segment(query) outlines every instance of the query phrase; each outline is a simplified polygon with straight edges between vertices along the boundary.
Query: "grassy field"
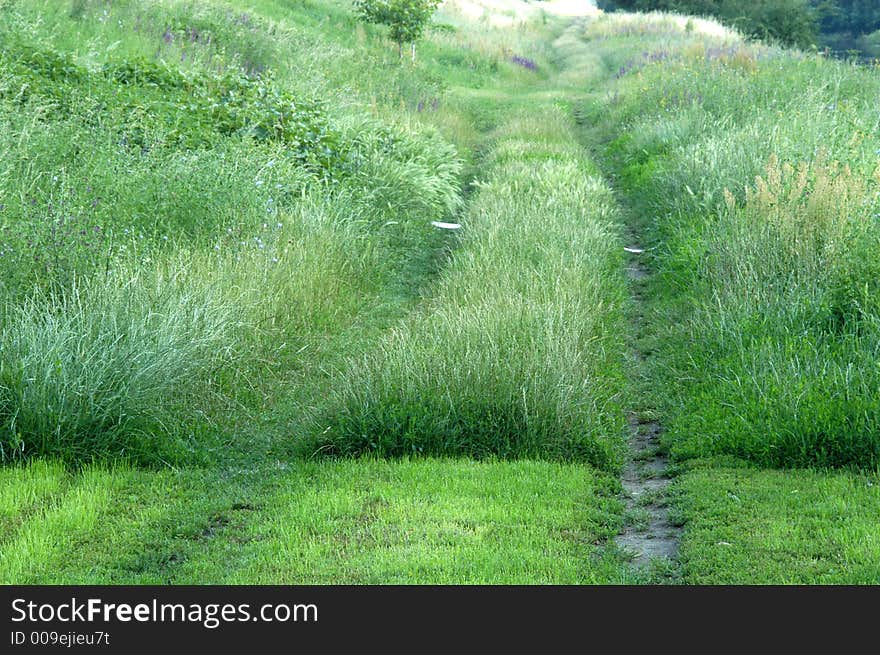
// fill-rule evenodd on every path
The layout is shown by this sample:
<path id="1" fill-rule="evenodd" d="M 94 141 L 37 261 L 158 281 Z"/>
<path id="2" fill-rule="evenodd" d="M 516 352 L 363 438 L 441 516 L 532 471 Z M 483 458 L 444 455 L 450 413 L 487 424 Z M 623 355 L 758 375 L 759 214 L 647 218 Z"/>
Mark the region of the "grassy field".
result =
<path id="1" fill-rule="evenodd" d="M 612 473 L 623 462 L 623 437 L 622 308 L 625 298 L 613 198 L 595 168 L 581 154 L 568 117 L 555 107 L 539 104 L 525 115 L 518 111 L 491 134 L 484 165 L 486 170 L 464 220 L 464 233 L 454 255 L 437 282 L 432 297 L 389 334 L 377 350 L 364 359 L 356 359 L 332 385 L 329 402 L 317 427 L 319 441 L 309 447 L 326 454 L 357 454 L 368 451 L 391 456 L 411 454 L 554 458 L 585 461 Z M 537 108 L 541 119 L 531 117 Z"/>
<path id="2" fill-rule="evenodd" d="M 585 110 L 608 119 L 596 130 L 605 133 L 608 162 L 634 211 L 641 216 L 656 245 L 656 346 L 668 381 L 656 403 L 669 407 L 668 438 L 673 452 L 683 457 L 730 454 L 770 466 L 877 466 L 880 455 L 880 406 L 876 395 L 880 316 L 874 251 L 878 237 L 878 143 L 873 99 L 880 88 L 876 71 L 806 55 L 741 43 L 733 36 L 711 38 L 673 30 L 647 41 L 631 31 L 617 38 L 613 21 L 599 21 L 587 28 L 588 39 L 600 40 L 603 57 L 610 61 L 639 42 L 648 52 L 619 68 L 612 93 Z"/>
<path id="3" fill-rule="evenodd" d="M 877 475 L 806 470 L 766 471 L 716 462 L 708 468 L 696 467 L 682 478 L 675 494 L 680 518 L 688 527 L 682 543 L 681 564 L 684 580 L 696 584 L 876 584 L 880 578 L 880 542 L 876 522 L 880 495 Z"/>
<path id="4" fill-rule="evenodd" d="M 552 7 L 513 0 L 475 17 L 472 7 L 447 3 L 438 11 L 413 63 L 401 61 L 380 27 L 360 25 L 346 2 L 10 0 L 0 3 L 0 574 L 3 583 L 520 583 L 879 583 L 880 532 L 873 523 L 880 486 L 880 270 L 873 255 L 880 238 L 880 148 L 875 103 L 880 86 L 875 70 L 751 42 L 710 21 L 665 15 L 557 15 Z M 627 414 L 656 417 L 678 474 L 667 502 L 684 530 L 678 562 L 636 572 L 612 539 L 627 521 L 619 477 L 627 457 Z M 650 275 L 636 307 L 622 247 L 634 232 L 647 238 Z M 459 230 L 437 229 L 431 221 L 458 222 Z M 633 343 L 648 357 L 633 362 Z"/>
<path id="5" fill-rule="evenodd" d="M 346 5 L 263 3 L 258 7 L 159 2 L 9 4 L 2 13 L 3 41 L 3 293 L 0 415 L 3 459 L 2 578 L 5 582 L 473 582 L 564 583 L 613 581 L 627 575 L 609 542 L 622 518 L 615 471 L 624 457 L 621 359 L 624 292 L 612 201 L 601 176 L 574 141 L 572 119 L 547 91 L 529 98 L 533 86 L 550 84 L 550 28 L 537 20 L 514 30 L 487 28 L 451 10 L 438 15 L 439 29 L 419 46 L 419 65 L 401 65 L 381 32 L 357 24 Z M 461 221 L 461 235 L 432 228 L 431 220 Z M 369 450 L 383 459 L 331 459 Z M 556 125 L 533 119 L 534 110 L 553 112 Z"/>

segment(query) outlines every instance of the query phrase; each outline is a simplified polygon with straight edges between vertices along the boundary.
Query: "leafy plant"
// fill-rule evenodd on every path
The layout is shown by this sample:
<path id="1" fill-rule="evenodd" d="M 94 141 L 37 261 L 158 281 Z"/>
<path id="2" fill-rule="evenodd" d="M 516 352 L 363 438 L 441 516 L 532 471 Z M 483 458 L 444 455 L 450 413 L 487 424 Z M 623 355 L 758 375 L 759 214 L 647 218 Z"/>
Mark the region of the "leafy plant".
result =
<path id="1" fill-rule="evenodd" d="M 49 105 L 44 118 L 56 119 L 62 116 L 81 115 L 93 122 L 112 124 L 121 132 L 120 139 L 124 145 L 145 151 L 160 143 L 188 149 L 213 147 L 226 136 L 245 136 L 260 142 L 278 142 L 288 148 L 301 163 L 319 172 L 330 168 L 337 157 L 338 136 L 332 128 L 324 104 L 316 99 L 299 97 L 281 85 L 269 71 L 255 76 L 236 69 L 223 72 L 185 73 L 166 64 L 138 58 L 107 62 L 96 72 L 79 65 L 69 56 L 50 49 L 15 43 L 13 47 L 0 51 L 10 61 L 8 82 L 0 91 L 0 99 L 8 99 L 23 107 L 29 102 Z"/>

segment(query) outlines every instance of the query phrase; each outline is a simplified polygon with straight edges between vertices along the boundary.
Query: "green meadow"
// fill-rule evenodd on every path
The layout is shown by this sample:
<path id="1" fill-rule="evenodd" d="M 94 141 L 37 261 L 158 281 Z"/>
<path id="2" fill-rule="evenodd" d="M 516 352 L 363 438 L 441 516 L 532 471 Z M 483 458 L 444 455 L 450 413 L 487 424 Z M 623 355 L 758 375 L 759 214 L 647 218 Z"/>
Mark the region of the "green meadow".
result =
<path id="1" fill-rule="evenodd" d="M 726 584 L 880 583 L 880 263 L 880 138 L 876 108 L 878 69 L 752 41 L 712 21 L 666 14 L 607 13 L 544 2 L 441 4 L 411 60 L 400 58 L 384 27 L 362 24 L 345 1 L 0 0 L 0 580 L 5 584 Z M 633 413 L 658 422 L 673 481 L 660 502 L 681 530 L 676 560 L 639 568 L 614 538 L 635 520 L 621 486 Z M 639 239 L 646 279 L 628 279 L 626 247 Z"/>

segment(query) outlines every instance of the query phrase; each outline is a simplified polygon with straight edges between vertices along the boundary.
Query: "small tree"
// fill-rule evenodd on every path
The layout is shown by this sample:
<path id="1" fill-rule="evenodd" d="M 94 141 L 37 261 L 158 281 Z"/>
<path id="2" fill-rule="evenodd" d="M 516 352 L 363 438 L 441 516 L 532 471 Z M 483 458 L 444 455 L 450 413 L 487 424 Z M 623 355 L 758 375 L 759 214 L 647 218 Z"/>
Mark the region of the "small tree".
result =
<path id="1" fill-rule="evenodd" d="M 404 43 L 410 43 L 412 48 L 412 59 L 415 60 L 415 42 L 423 33 L 440 0 L 355 0 L 355 7 L 360 18 L 364 21 L 370 23 L 387 25 L 390 29 L 390 36 L 397 44 L 399 57 L 402 58 L 403 47 Z"/>

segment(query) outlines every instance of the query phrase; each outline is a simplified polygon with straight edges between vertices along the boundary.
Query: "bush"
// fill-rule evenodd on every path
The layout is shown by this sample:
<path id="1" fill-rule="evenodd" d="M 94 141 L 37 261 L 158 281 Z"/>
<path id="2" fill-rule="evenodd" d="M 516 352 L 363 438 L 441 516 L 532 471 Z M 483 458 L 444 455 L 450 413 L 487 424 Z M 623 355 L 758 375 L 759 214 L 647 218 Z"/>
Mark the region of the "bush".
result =
<path id="1" fill-rule="evenodd" d="M 1 53 L 11 61 L 10 76 L 0 91 L 0 99 L 10 99 L 20 106 L 42 104 L 53 109 L 42 113 L 42 119 L 80 115 L 89 122 L 114 126 L 123 145 L 143 150 L 162 145 L 193 149 L 214 146 L 225 137 L 241 136 L 263 141 L 282 143 L 304 163 L 320 170 L 331 168 L 337 156 L 338 138 L 330 125 L 324 106 L 315 99 L 297 97 L 277 84 L 270 73 L 250 76 L 243 72 L 185 74 L 164 64 L 141 59 L 105 63 L 97 73 L 74 63 L 69 56 L 24 44 L 15 44 Z"/>
<path id="2" fill-rule="evenodd" d="M 398 53 L 402 58 L 402 48 L 405 43 L 413 43 L 413 59 L 415 59 L 415 48 L 414 43 L 423 33 L 440 0 L 356 0 L 355 7 L 361 19 L 366 22 L 389 26 L 391 39 L 398 45 Z"/>

